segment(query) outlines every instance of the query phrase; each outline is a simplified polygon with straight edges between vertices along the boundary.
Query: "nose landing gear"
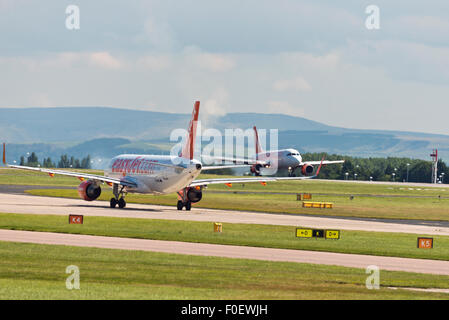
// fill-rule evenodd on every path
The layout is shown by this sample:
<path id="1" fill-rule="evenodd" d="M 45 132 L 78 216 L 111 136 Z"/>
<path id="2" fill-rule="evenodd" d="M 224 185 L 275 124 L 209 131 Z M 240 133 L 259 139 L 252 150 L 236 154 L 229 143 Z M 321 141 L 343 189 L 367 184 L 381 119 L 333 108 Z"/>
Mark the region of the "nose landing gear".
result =
<path id="1" fill-rule="evenodd" d="M 288 176 L 290 177 L 294 177 L 296 176 L 294 172 L 296 168 L 288 167 Z"/>

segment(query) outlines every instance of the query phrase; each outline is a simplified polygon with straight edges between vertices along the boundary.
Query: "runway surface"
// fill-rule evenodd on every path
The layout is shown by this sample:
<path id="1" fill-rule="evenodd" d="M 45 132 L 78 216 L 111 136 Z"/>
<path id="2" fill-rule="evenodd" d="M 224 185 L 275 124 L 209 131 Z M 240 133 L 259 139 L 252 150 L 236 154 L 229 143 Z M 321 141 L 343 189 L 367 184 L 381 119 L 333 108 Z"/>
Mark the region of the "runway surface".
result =
<path id="1" fill-rule="evenodd" d="M 0 230 L 0 241 L 11 241 L 15 242 L 60 245 L 88 247 L 129 250 L 136 250 L 180 254 L 206 256 L 274 261 L 331 265 L 358 268 L 365 268 L 371 265 L 375 265 L 381 270 L 400 271 L 444 275 L 449 275 L 449 261 L 442 261 L 362 255 L 296 250 L 251 247 L 194 243 L 170 241 L 149 240 L 111 237 L 65 234 L 8 230 Z"/>
<path id="2" fill-rule="evenodd" d="M 158 219 L 217 222 L 228 223 L 262 224 L 273 225 L 296 226 L 331 229 L 410 233 L 424 235 L 449 235 L 449 227 L 436 225 L 415 224 L 405 221 L 396 221 L 388 222 L 372 219 L 335 218 L 288 214 L 252 212 L 194 208 L 190 212 L 177 210 L 175 207 L 129 203 L 125 209 L 111 209 L 108 202 L 101 201 L 87 202 L 79 199 L 56 198 L 14 194 L 8 194 L 0 193 L 0 212 L 9 213 L 61 215 L 76 214 L 88 216 L 122 217 L 131 218 Z"/>

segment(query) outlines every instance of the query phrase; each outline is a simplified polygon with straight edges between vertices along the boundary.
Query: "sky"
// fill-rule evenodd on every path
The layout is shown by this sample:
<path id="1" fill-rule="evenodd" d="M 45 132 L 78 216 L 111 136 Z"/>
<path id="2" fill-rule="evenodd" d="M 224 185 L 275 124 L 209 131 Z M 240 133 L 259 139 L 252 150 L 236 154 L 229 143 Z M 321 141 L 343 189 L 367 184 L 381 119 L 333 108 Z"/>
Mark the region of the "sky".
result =
<path id="1" fill-rule="evenodd" d="M 192 1 L 132 1 L 0 0 L 0 107 L 103 106 L 178 113 L 190 113 L 195 100 L 202 101 L 201 113 L 203 117 L 217 116 L 232 112 L 281 113 L 303 117 L 330 125 L 349 128 L 394 130 L 449 134 L 449 18 L 449 4 L 447 0 L 423 1 L 333 1 L 267 0 L 227 1 L 202 0 Z M 73 11 L 66 12 L 67 8 L 74 5 L 79 9 L 79 29 L 66 26 L 73 26 Z M 379 11 L 378 28 L 368 28 L 376 18 L 367 8 L 374 5 Z"/>

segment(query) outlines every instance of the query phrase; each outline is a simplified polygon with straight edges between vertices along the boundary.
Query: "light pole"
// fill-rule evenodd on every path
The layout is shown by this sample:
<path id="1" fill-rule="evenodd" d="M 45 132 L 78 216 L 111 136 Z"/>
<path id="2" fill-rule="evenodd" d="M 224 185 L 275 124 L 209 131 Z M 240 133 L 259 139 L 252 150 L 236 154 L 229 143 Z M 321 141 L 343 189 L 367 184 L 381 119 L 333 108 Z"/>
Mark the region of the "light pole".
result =
<path id="1" fill-rule="evenodd" d="M 410 163 L 408 163 L 406 164 L 407 168 L 407 175 L 406 180 L 408 183 L 409 179 L 409 169 Z"/>
<path id="2" fill-rule="evenodd" d="M 443 173 L 445 172 L 441 173 L 441 182 L 444 183 L 444 177 L 445 173 Z"/>
<path id="3" fill-rule="evenodd" d="M 393 178 L 393 182 L 395 182 L 395 175 L 397 175 L 393 172 L 392 174 Z"/>
<path id="4" fill-rule="evenodd" d="M 354 180 L 357 180 L 357 173 L 354 173 Z"/>
<path id="5" fill-rule="evenodd" d="M 345 180 L 348 180 L 348 176 L 349 174 L 347 171 L 345 174 Z"/>

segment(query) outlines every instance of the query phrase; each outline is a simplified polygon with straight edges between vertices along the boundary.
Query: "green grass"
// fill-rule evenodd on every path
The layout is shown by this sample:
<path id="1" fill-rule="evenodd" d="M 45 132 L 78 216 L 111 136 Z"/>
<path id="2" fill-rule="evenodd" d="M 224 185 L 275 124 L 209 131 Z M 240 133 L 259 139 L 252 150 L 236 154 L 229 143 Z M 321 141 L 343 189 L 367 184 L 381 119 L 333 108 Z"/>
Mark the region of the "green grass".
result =
<path id="1" fill-rule="evenodd" d="M 355 231 L 341 231 L 341 239 L 337 240 L 313 239 L 302 239 L 294 237 L 296 227 L 286 226 L 223 223 L 223 233 L 213 233 L 213 223 L 209 222 L 124 218 L 84 216 L 84 225 L 68 225 L 68 216 L 13 214 L 0 213 L 0 229 L 22 230 L 108 236 L 148 239 L 192 242 L 246 246 L 278 248 L 346 253 L 401 257 L 443 260 L 449 260 L 447 249 L 449 245 L 449 237 L 441 236 L 434 236 L 434 249 L 426 250 L 416 248 L 418 235 L 411 234 Z"/>
<path id="2" fill-rule="evenodd" d="M 380 290 L 367 290 L 365 284 L 367 275 L 363 269 L 280 262 L 256 261 L 252 260 L 194 256 L 147 252 L 46 245 L 0 242 L 0 299 L 206 299 L 237 299 L 241 300 L 268 299 L 447 299 L 448 294 L 392 290 L 386 287 L 449 288 L 449 277 L 432 275 L 398 272 L 380 271 Z M 65 272 L 68 265 L 76 265 L 80 271 L 80 290 L 68 290 L 65 283 L 68 276 Z"/>
<path id="3" fill-rule="evenodd" d="M 349 197 L 335 196 L 313 196 L 313 201 L 321 201 L 332 202 L 334 205 L 333 209 L 302 208 L 302 202 L 296 200 L 296 195 L 270 194 L 243 194 L 213 193 L 206 190 L 200 203 L 194 204 L 195 207 L 204 208 L 282 213 L 314 215 L 389 219 L 411 219 L 445 221 L 449 221 L 449 199 L 409 198 L 355 197 L 352 201 Z M 175 206 L 178 198 L 175 194 L 159 196 L 151 195 L 128 194 L 126 198 L 128 203 L 137 203 Z M 26 191 L 30 194 L 43 196 L 79 198 L 77 190 L 59 189 L 38 189 Z M 107 187 L 102 189 L 102 194 L 98 200 L 108 201 L 112 196 L 111 189 Z"/>
<path id="4" fill-rule="evenodd" d="M 21 185 L 31 185 L 54 186 L 75 186 L 79 185 L 80 181 L 73 177 L 58 175 L 51 177 L 48 174 L 30 171 L 23 170 L 11 169 L 0 168 L 0 184 Z M 92 174 L 103 175 L 103 171 L 96 170 L 78 169 L 61 169 L 59 170 L 81 172 Z"/>
<path id="5" fill-rule="evenodd" d="M 436 197 L 439 195 L 449 197 L 449 188 L 439 187 L 411 187 L 405 186 L 401 183 L 387 185 L 371 184 L 364 184 L 318 180 L 304 180 L 300 181 L 269 182 L 265 187 L 258 183 L 234 184 L 232 188 L 222 185 L 210 185 L 208 188 L 212 190 L 233 192 L 234 191 L 275 192 L 280 192 L 299 193 L 303 192 L 316 193 L 330 193 L 350 195 L 357 194 L 390 195 L 417 196 L 432 196 Z M 56 175 L 51 179 L 48 174 L 36 172 L 21 170 L 0 168 L 0 184 L 35 185 L 44 185 L 49 186 L 53 185 L 76 186 L 80 183 L 76 178 Z M 206 174 L 201 174 L 197 179 L 207 179 L 231 177 L 227 176 Z M 72 171 L 84 172 L 94 174 L 102 175 L 105 173 L 100 170 L 72 169 Z"/>
<path id="6" fill-rule="evenodd" d="M 374 218 L 432 220 L 449 221 L 449 197 L 449 188 L 411 187 L 405 187 L 399 183 L 394 185 L 358 184 L 351 183 L 310 180 L 305 181 L 273 182 L 263 186 L 259 183 L 235 184 L 230 188 L 224 185 L 212 185 L 208 187 L 201 202 L 195 205 L 198 207 L 239 210 L 301 214 Z M 0 184 L 36 185 L 55 186 L 76 186 L 80 183 L 78 179 L 72 177 L 56 176 L 52 178 L 45 174 L 20 170 L 0 169 Z M 175 206 L 177 199 L 175 194 L 165 196 L 135 195 L 130 194 L 127 198 L 128 202 L 166 205 Z M 334 210 L 305 209 L 300 206 L 301 203 L 296 201 L 296 193 L 313 193 L 313 200 L 334 202 Z M 76 190 L 31 190 L 31 194 L 40 195 L 78 198 Z M 398 196 L 430 196 L 435 198 L 364 197 L 359 194 Z M 110 188 L 106 186 L 100 199 L 108 201 L 112 196 Z M 200 178 L 216 178 L 216 175 L 201 175 Z M 104 172 L 92 170 L 88 172 L 102 175 Z M 318 196 L 317 193 L 336 194 L 327 196 Z M 247 194 L 235 194 L 239 191 L 254 192 Z M 226 191 L 227 193 L 216 193 L 207 191 Z M 353 200 L 349 200 L 349 195 L 356 195 Z M 292 194 L 275 194 L 285 192 Z M 439 200 L 438 196 L 443 196 Z M 232 201 L 228 200 L 232 197 Z"/>

